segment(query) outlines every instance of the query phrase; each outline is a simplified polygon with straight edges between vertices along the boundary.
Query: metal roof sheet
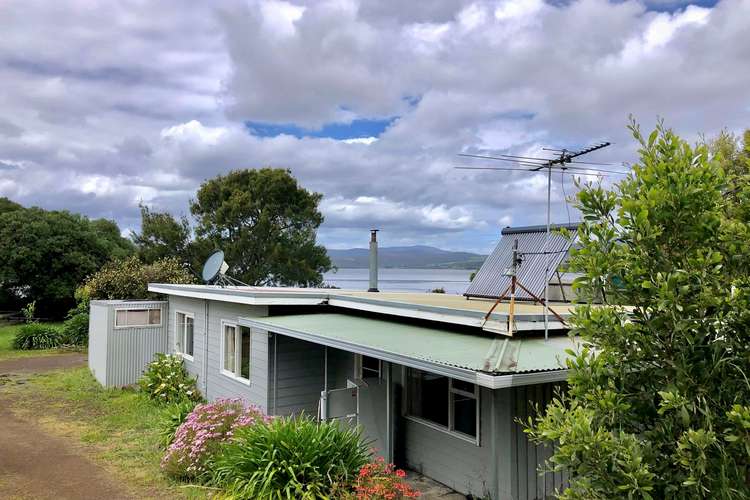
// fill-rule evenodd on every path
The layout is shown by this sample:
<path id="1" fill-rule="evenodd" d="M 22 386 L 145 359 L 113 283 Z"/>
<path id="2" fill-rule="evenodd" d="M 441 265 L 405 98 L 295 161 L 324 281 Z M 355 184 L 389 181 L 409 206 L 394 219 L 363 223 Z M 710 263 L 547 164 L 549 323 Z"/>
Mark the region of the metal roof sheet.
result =
<path id="1" fill-rule="evenodd" d="M 539 298 L 543 293 L 545 283 L 546 257 L 545 253 L 546 226 L 528 226 L 524 227 L 503 229 L 501 238 L 497 246 L 484 262 L 464 294 L 468 297 L 498 298 L 509 286 L 512 279 L 504 274 L 511 265 L 514 240 L 518 239 L 518 249 L 521 254 L 525 254 L 517 274 L 518 281 Z M 546 250 L 549 254 L 551 273 L 555 271 L 564 260 L 571 245 L 571 240 L 556 232 L 551 232 L 549 244 Z M 563 225 L 554 225 L 553 229 L 564 228 L 570 231 L 574 240 L 577 235 L 577 224 L 567 224 Z M 532 300 L 531 296 L 521 289 L 517 289 L 516 298 L 523 300 Z"/>
<path id="2" fill-rule="evenodd" d="M 240 323 L 251 324 L 282 334 L 304 333 L 325 346 L 334 343 L 367 349 L 368 355 L 391 355 L 423 361 L 433 364 L 492 374 L 517 374 L 531 372 L 560 370 L 565 367 L 566 350 L 575 347 L 577 341 L 567 336 L 551 337 L 546 341 L 542 338 L 502 338 L 491 334 L 481 335 L 345 314 L 329 313 L 318 313 L 241 319 Z"/>

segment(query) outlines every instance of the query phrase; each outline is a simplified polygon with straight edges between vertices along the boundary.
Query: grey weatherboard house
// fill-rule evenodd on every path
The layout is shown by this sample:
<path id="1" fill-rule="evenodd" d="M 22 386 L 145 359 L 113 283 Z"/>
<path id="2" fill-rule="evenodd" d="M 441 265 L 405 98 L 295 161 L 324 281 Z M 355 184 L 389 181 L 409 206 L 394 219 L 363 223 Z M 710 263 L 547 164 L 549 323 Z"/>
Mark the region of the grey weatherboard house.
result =
<path id="1" fill-rule="evenodd" d="M 360 426 L 379 454 L 401 466 L 417 471 L 464 494 L 495 499 L 534 499 L 548 497 L 567 480 L 562 474 L 538 472 L 551 450 L 530 443 L 516 419 L 526 420 L 535 405 L 545 406 L 567 375 L 564 367 L 565 350 L 577 344 L 565 334 L 567 326 L 554 317 L 549 317 L 550 339 L 541 336 L 544 322 L 541 306 L 524 303 L 516 304 L 514 325 L 509 325 L 508 304 L 501 304 L 488 314 L 495 301 L 429 293 L 397 293 L 295 288 L 151 284 L 148 290 L 168 297 L 163 317 L 166 328 L 166 351 L 180 354 L 207 399 L 241 397 L 271 415 L 304 414 Z M 554 305 L 563 319 L 569 315 L 570 303 Z M 131 360 L 141 371 L 145 365 L 141 358 Z"/>

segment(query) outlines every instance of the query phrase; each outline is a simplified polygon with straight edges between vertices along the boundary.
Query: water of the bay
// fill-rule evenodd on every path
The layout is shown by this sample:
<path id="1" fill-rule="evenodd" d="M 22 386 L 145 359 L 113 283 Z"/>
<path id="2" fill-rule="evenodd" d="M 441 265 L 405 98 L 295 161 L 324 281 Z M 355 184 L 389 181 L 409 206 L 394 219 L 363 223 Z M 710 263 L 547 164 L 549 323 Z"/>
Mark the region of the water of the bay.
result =
<path id="1" fill-rule="evenodd" d="M 441 269 L 418 269 L 380 268 L 378 290 L 385 291 L 416 292 L 426 292 L 438 288 L 444 288 L 447 294 L 463 294 L 468 286 L 471 270 Z M 369 270 L 365 268 L 341 268 L 334 272 L 324 273 L 324 279 L 327 284 L 336 286 L 343 289 L 367 291 L 369 282 Z"/>

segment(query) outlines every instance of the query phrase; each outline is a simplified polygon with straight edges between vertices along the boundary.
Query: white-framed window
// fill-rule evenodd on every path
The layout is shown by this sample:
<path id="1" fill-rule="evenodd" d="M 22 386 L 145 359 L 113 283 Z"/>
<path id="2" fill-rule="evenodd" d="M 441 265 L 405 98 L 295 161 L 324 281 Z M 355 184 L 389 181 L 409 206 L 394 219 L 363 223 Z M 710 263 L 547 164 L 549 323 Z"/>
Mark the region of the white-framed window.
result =
<path id="1" fill-rule="evenodd" d="M 355 362 L 355 372 L 354 376 L 361 379 L 374 378 L 382 378 L 382 360 L 373 357 L 362 355 L 356 355 Z"/>
<path id="2" fill-rule="evenodd" d="M 405 368 L 405 396 L 406 400 L 405 411 L 407 418 L 421 422 L 443 431 L 450 433 L 479 445 L 479 393 L 477 385 L 462 381 L 412 368 Z"/>
<path id="3" fill-rule="evenodd" d="M 119 328 L 132 327 L 153 327 L 161 325 L 161 308 L 156 308 L 154 309 L 116 309 L 115 314 L 115 327 Z"/>
<path id="4" fill-rule="evenodd" d="M 194 353 L 194 314 L 180 311 L 176 311 L 175 316 L 175 351 L 192 362 Z"/>
<path id="5" fill-rule="evenodd" d="M 250 383 L 252 345 L 252 337 L 250 328 L 241 326 L 228 322 L 222 322 L 222 330 L 221 373 L 234 379 L 247 384 Z"/>

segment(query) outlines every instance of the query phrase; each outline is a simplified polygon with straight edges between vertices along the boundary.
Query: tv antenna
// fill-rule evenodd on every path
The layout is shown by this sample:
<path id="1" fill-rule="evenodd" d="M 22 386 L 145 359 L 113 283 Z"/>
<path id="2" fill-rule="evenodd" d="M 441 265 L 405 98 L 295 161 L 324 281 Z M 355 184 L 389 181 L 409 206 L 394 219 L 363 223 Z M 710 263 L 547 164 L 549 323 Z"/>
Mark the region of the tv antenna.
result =
<path id="1" fill-rule="evenodd" d="M 222 288 L 228 286 L 250 286 L 232 277 L 225 273 L 230 268 L 224 259 L 224 252 L 221 250 L 215 250 L 207 259 L 204 264 L 202 274 L 203 281 L 207 284 L 221 286 Z"/>
<path id="2" fill-rule="evenodd" d="M 543 252 L 545 256 L 545 277 L 543 302 L 544 308 L 544 338 L 548 341 L 549 327 L 549 321 L 548 316 L 550 311 L 548 293 L 550 277 L 550 256 L 548 251 L 551 233 L 551 193 L 552 171 L 575 175 L 605 177 L 612 175 L 627 175 L 628 172 L 619 171 L 612 168 L 599 168 L 603 167 L 610 167 L 625 166 L 624 164 L 593 162 L 582 161 L 577 158 L 612 145 L 611 142 L 600 142 L 578 150 L 547 148 L 542 148 L 543 151 L 550 151 L 558 156 L 550 158 L 500 154 L 494 156 L 462 153 L 457 156 L 508 162 L 514 166 L 498 167 L 483 167 L 457 166 L 456 169 L 539 172 L 547 169 L 547 196 L 546 235 Z"/>

